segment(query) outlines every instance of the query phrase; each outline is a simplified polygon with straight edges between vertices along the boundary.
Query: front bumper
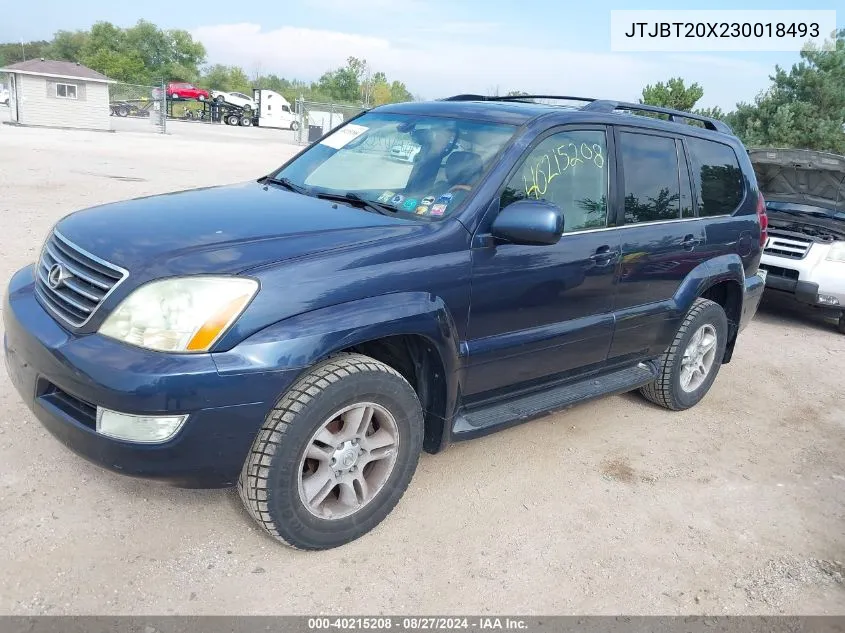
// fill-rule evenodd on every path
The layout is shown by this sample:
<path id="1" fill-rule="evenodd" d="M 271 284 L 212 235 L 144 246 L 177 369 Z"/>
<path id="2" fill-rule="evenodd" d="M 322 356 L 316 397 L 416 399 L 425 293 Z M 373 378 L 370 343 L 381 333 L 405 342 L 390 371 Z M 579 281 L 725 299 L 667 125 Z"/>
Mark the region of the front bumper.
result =
<path id="1" fill-rule="evenodd" d="M 76 453 L 101 466 L 120 473 L 158 480 L 185 487 L 220 487 L 234 485 L 253 440 L 270 409 L 296 378 L 300 370 L 246 371 L 221 375 L 211 354 L 168 354 L 140 349 L 94 334 L 76 336 L 61 327 L 39 304 L 33 292 L 33 270 L 31 266 L 15 273 L 4 296 L 4 354 L 9 377 L 24 401 L 49 432 Z M 190 414 L 175 437 L 161 444 L 141 444 L 112 439 L 95 432 L 95 413 L 97 405 L 129 414 Z"/>
<path id="2" fill-rule="evenodd" d="M 845 310 L 845 263 L 824 260 L 823 254 L 828 251 L 813 246 L 803 259 L 794 259 L 766 254 L 762 256 L 760 266 L 768 272 L 765 288 L 783 295 L 788 295 L 798 302 L 808 305 L 837 310 Z M 819 299 L 820 295 L 834 298 L 838 303 L 833 305 Z"/>

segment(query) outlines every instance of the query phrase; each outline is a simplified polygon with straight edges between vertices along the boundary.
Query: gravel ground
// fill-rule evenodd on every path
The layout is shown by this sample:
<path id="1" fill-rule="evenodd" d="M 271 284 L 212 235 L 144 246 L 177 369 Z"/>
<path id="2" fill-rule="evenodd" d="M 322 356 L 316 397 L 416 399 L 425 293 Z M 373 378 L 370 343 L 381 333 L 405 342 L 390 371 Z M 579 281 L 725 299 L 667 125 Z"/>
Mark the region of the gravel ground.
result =
<path id="1" fill-rule="evenodd" d="M 707 398 L 694 410 L 670 414 L 631 394 L 598 401 L 423 458 L 406 496 L 379 529 L 345 547 L 322 553 L 299 553 L 276 544 L 253 526 L 233 491 L 179 490 L 108 473 L 76 457 L 48 435 L 18 399 L 4 371 L 0 371 L 0 549 L 0 614 L 310 614 L 314 613 L 681 614 L 845 614 L 845 459 L 844 339 L 829 322 L 767 299 Z M 98 203 L 178 189 L 245 180 L 267 172 L 299 149 L 280 131 L 216 128 L 187 123 L 171 125 L 167 137 L 129 127 L 112 134 L 10 128 L 0 124 L 0 273 L 4 279 L 31 260 L 53 222 L 70 211 Z"/>

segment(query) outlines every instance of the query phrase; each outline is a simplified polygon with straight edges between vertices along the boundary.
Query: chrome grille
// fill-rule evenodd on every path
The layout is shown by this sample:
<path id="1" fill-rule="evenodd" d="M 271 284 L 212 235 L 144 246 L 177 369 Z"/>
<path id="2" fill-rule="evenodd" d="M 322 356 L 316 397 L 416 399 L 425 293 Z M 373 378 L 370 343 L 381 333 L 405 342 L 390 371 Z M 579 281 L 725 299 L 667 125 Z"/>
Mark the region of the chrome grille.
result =
<path id="1" fill-rule="evenodd" d="M 764 249 L 765 254 L 793 259 L 803 259 L 807 254 L 813 242 L 813 239 L 800 237 L 790 234 L 782 234 L 769 230 L 769 238 Z"/>
<path id="2" fill-rule="evenodd" d="M 105 298 L 128 274 L 124 269 L 109 263 L 78 247 L 58 233 L 54 231 L 45 244 L 37 268 L 36 295 L 44 307 L 60 319 L 74 327 L 81 327 L 88 321 Z"/>

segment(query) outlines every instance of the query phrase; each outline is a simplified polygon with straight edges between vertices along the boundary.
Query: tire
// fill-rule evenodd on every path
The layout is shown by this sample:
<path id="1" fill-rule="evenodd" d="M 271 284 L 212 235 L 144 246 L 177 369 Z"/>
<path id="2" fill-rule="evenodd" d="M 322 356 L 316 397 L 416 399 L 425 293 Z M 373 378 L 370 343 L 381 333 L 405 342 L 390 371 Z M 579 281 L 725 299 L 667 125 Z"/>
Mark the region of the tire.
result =
<path id="1" fill-rule="evenodd" d="M 129 113 L 129 108 L 125 106 L 119 106 L 117 110 L 117 115 L 120 117 L 127 117 Z"/>
<path id="2" fill-rule="evenodd" d="M 215 98 L 215 102 L 218 104 L 223 104 L 225 101 L 223 96 L 219 96 Z"/>
<path id="3" fill-rule="evenodd" d="M 204 102 L 205 100 L 205 96 L 203 95 L 198 95 L 197 100 L 201 102 Z"/>
<path id="4" fill-rule="evenodd" d="M 707 299 L 697 298 L 691 307 L 678 330 L 670 347 L 660 358 L 660 374 L 654 382 L 640 389 L 640 393 L 650 401 L 671 410 L 685 410 L 697 404 L 708 392 L 719 371 L 727 343 L 728 325 L 726 314 L 720 305 Z M 684 361 L 690 344 L 699 333 L 703 335 L 702 346 L 707 347 L 706 343 L 710 335 L 715 336 L 715 342 L 700 362 L 699 367 L 708 367 L 702 379 L 700 369 L 684 372 Z M 692 376 L 686 388 L 682 384 L 682 379 Z M 694 352 L 699 353 L 703 347 L 695 347 Z"/>
<path id="5" fill-rule="evenodd" d="M 841 313 L 838 323 L 838 329 L 841 334 L 845 334 L 845 313 L 843 313 L 842 315 Z"/>
<path id="6" fill-rule="evenodd" d="M 252 119 L 247 116 L 243 116 L 240 120 L 240 125 L 244 127 L 250 127 L 252 123 Z"/>
<path id="7" fill-rule="evenodd" d="M 387 517 L 404 493 L 417 467 L 423 439 L 423 413 L 415 391 L 399 373 L 387 365 L 367 356 L 344 353 L 320 363 L 299 379 L 274 407 L 255 439 L 238 480 L 238 491 L 248 512 L 272 537 L 295 549 L 322 550 L 337 547 L 355 540 L 373 529 Z M 340 414 L 359 412 L 366 406 L 372 418 L 358 439 L 347 440 L 355 431 L 356 419 L 346 420 L 340 425 Z M 340 461 L 352 470 L 338 473 Z M 367 479 L 367 492 L 362 492 L 360 479 Z M 358 469 L 356 460 L 371 458 Z M 309 477 L 315 477 L 316 484 L 308 485 Z M 317 503 L 306 500 L 311 494 Z"/>
<path id="8" fill-rule="evenodd" d="M 295 132 L 298 131 L 299 127 L 299 123 L 297 121 L 293 121 L 291 124 L 290 130 Z"/>
<path id="9" fill-rule="evenodd" d="M 240 117 L 236 115 L 228 115 L 227 117 L 227 121 L 229 125 L 235 126 L 239 125 L 240 121 Z"/>

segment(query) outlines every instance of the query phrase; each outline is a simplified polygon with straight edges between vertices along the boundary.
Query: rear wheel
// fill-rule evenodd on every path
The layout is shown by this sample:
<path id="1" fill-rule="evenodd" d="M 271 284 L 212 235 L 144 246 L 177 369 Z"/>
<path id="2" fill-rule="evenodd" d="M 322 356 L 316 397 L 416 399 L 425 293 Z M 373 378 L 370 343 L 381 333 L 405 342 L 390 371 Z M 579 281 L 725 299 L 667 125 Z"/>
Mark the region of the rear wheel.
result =
<path id="1" fill-rule="evenodd" d="M 240 121 L 240 117 L 237 115 L 228 115 L 227 120 L 228 124 L 231 125 L 235 126 L 239 125 Z"/>
<path id="2" fill-rule="evenodd" d="M 291 125 L 290 129 L 295 132 L 299 129 L 299 124 L 297 121 L 293 121 L 291 124 Z"/>
<path id="3" fill-rule="evenodd" d="M 423 415 L 416 393 L 404 378 L 389 366 L 361 354 L 341 354 L 318 365 L 298 381 L 273 409 L 255 440 L 241 473 L 238 484 L 239 493 L 249 513 L 272 536 L 295 548 L 314 550 L 334 548 L 358 538 L 376 527 L 395 507 L 414 474 L 422 447 Z"/>
<path id="4" fill-rule="evenodd" d="M 727 341 L 728 327 L 727 318 L 723 309 L 718 303 L 698 297 L 686 315 L 670 347 L 660 358 L 661 371 L 656 381 L 640 390 L 643 396 L 655 403 L 672 410 L 682 410 L 694 406 L 707 394 L 720 368 Z"/>

